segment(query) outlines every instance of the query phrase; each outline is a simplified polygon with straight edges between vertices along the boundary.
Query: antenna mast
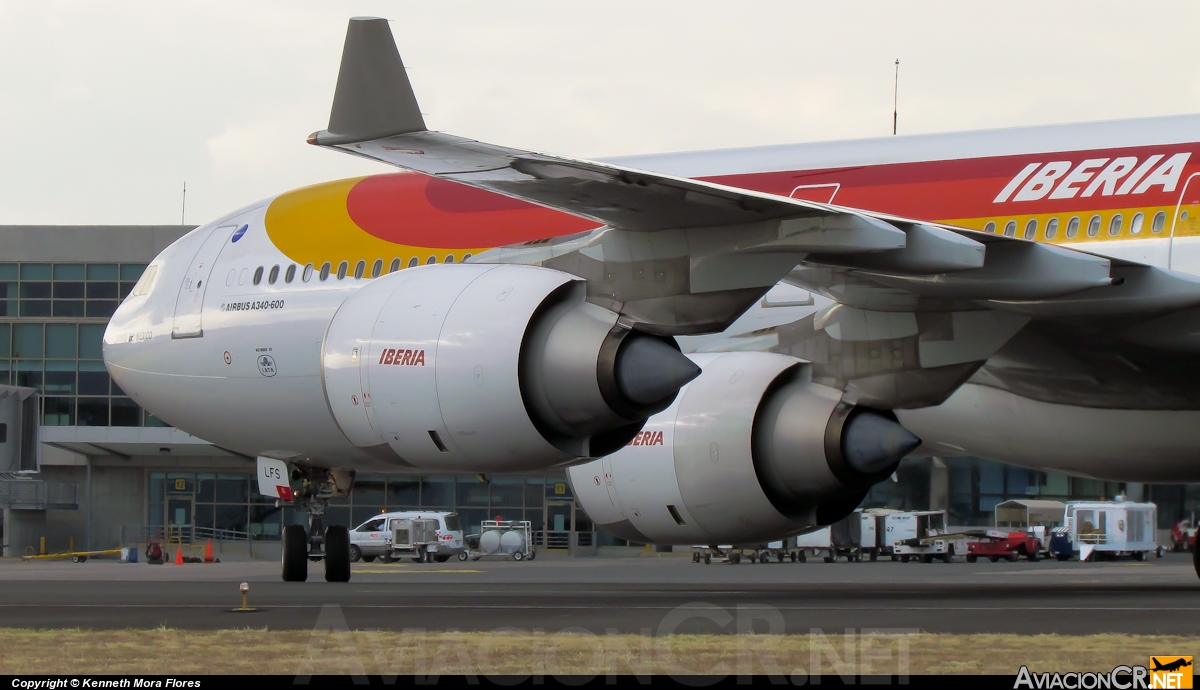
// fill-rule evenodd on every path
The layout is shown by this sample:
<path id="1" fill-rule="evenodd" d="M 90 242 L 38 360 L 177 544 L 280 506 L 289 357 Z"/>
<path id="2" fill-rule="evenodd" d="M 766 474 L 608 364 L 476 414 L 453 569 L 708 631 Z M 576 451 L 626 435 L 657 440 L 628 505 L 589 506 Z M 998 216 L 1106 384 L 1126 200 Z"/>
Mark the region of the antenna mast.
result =
<path id="1" fill-rule="evenodd" d="M 186 180 L 183 184 L 182 198 L 181 213 L 181 225 L 185 225 L 186 201 Z"/>
<path id="2" fill-rule="evenodd" d="M 895 63 L 894 103 L 893 126 L 893 135 L 897 135 L 898 121 L 898 73 L 900 61 L 896 58 Z"/>

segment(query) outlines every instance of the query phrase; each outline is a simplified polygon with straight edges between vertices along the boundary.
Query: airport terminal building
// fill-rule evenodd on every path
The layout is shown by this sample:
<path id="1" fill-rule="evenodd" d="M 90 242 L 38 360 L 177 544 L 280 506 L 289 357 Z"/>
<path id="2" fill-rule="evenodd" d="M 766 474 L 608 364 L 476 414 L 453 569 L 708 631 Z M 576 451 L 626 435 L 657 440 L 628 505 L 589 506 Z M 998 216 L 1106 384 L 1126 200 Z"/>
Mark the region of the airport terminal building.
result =
<path id="1" fill-rule="evenodd" d="M 107 320 L 156 254 L 192 228 L 188 226 L 0 226 L 0 395 L 0 502 L 5 556 L 18 556 L 45 545 L 47 551 L 114 548 L 165 531 L 244 542 L 264 557 L 276 557 L 282 526 L 304 518 L 258 495 L 254 482 L 256 460 L 218 447 L 166 425 L 123 393 L 107 375 L 100 348 Z M 485 519 L 524 519 L 545 533 L 547 547 L 624 545 L 613 536 L 596 532 L 575 501 L 563 472 L 516 476 L 490 476 L 414 473 L 358 476 L 351 500 L 331 503 L 326 524 L 357 525 L 381 511 L 421 508 L 458 511 L 468 532 Z M 989 525 L 995 504 L 1011 498 L 1082 499 L 1111 498 L 1120 492 L 1159 503 L 1159 528 L 1167 528 L 1200 506 L 1200 486 L 1127 486 L 1008 466 L 978 458 L 906 459 L 892 480 L 873 488 L 864 505 L 908 509 L 947 508 L 953 525 Z"/>

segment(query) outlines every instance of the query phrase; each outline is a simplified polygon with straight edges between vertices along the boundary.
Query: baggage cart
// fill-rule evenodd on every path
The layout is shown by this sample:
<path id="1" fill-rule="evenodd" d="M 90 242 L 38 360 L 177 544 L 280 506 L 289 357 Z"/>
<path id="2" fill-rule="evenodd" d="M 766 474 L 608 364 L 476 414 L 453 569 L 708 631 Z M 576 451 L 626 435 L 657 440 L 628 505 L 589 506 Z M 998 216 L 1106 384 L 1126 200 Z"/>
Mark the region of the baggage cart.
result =
<path id="1" fill-rule="evenodd" d="M 398 518 L 391 521 L 392 540 L 391 545 L 391 555 L 393 559 L 408 556 L 421 563 L 433 561 L 437 553 L 440 542 L 438 535 L 439 523 L 436 519 L 420 518 Z"/>
<path id="2" fill-rule="evenodd" d="M 478 560 L 484 556 L 510 558 L 516 561 L 532 560 L 536 558 L 536 550 L 533 545 L 532 522 L 524 520 L 501 521 L 497 520 L 484 520 L 481 524 L 481 529 L 476 548 L 472 548 L 467 552 L 472 560 Z M 475 539 L 469 542 L 475 545 Z"/>
<path id="3" fill-rule="evenodd" d="M 935 559 L 948 563 L 952 562 L 954 557 L 954 547 L 950 539 L 946 538 L 946 511 L 920 511 L 898 512 L 884 516 L 885 530 L 885 545 L 889 546 L 894 559 L 899 558 L 903 563 L 917 558 L 926 563 L 931 563 Z"/>

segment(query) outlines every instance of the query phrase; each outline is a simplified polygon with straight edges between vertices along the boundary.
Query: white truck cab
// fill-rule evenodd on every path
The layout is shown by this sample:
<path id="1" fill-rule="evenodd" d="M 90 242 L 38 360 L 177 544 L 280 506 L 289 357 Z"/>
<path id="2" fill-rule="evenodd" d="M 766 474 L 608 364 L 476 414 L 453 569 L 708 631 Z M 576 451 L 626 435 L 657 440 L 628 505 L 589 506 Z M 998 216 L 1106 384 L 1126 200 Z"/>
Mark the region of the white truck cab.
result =
<path id="1" fill-rule="evenodd" d="M 439 522 L 436 532 L 437 546 L 433 554 L 433 560 L 445 563 L 451 556 L 463 552 L 463 535 L 459 516 L 455 513 L 428 511 L 404 511 L 384 513 L 374 516 L 350 531 L 351 562 L 363 561 L 372 562 L 378 557 L 390 561 L 393 557 L 392 535 L 394 522 L 401 520 L 426 519 Z"/>

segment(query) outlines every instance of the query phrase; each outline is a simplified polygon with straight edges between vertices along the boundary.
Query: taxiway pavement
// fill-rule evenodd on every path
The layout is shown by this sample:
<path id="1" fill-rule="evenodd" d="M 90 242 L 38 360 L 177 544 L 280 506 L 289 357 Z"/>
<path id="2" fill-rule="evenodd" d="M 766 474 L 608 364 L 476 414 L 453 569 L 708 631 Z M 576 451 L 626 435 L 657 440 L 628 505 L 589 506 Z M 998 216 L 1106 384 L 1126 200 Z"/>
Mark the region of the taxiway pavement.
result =
<path id="1" fill-rule="evenodd" d="M 232 628 L 307 629 L 345 625 L 352 629 L 495 630 L 622 632 L 655 634 L 747 631 L 782 633 L 879 629 L 958 633 L 1193 634 L 1200 609 L 1200 582 L 1186 553 L 1143 562 L 935 563 L 784 563 L 696 564 L 681 556 L 630 558 L 540 558 L 532 562 L 487 560 L 433 564 L 355 564 L 352 583 L 325 583 L 320 563 L 312 564 L 308 583 L 281 583 L 278 562 L 171 565 L 124 564 L 93 559 L 85 563 L 0 561 L 0 626 L 28 628 L 148 628 L 219 629 Z M 230 612 L 239 603 L 238 583 L 249 582 L 251 614 Z"/>

